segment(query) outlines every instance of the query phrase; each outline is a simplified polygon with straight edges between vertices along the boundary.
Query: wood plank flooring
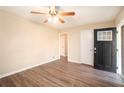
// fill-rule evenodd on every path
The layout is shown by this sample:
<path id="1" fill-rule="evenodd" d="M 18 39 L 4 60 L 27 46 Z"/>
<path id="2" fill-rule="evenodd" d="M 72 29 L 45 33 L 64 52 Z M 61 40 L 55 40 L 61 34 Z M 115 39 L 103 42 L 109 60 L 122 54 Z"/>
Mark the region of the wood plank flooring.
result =
<path id="1" fill-rule="evenodd" d="M 56 60 L 58 61 L 51 62 L 34 68 L 18 73 L 14 75 L 9 76 L 2 79 L 0 79 L 0 86 L 3 87 L 118 87 L 122 86 L 122 82 L 121 79 L 118 74 L 113 73 L 99 70 L 93 68 L 85 65 L 68 62 L 67 62 L 64 60 Z"/>

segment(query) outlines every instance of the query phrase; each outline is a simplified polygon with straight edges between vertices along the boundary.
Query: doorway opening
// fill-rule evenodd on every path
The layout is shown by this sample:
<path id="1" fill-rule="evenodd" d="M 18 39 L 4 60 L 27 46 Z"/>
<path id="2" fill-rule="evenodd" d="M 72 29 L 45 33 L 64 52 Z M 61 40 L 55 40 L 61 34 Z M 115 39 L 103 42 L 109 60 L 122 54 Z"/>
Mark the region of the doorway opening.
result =
<path id="1" fill-rule="evenodd" d="M 60 60 L 66 62 L 68 62 L 68 33 L 61 33 L 59 34 L 60 40 L 59 38 L 60 45 L 59 50 L 60 48 Z"/>

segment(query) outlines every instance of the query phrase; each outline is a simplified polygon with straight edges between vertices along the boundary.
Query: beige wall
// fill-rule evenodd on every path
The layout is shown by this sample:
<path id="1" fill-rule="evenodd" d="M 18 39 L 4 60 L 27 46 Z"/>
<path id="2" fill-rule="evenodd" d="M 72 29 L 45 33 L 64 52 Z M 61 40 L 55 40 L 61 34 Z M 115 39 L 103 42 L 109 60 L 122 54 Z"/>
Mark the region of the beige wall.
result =
<path id="1" fill-rule="evenodd" d="M 69 31 L 68 34 L 69 35 L 68 38 L 68 60 L 74 62 L 79 62 L 80 60 L 80 32 L 78 31 L 74 31 L 76 30 L 72 31 L 74 30 L 66 30 Z"/>
<path id="2" fill-rule="evenodd" d="M 84 30 L 91 30 L 92 32 L 93 29 L 100 28 L 110 27 L 114 27 L 115 25 L 114 21 L 110 21 L 108 22 L 98 23 L 94 24 L 84 25 L 73 28 L 70 28 L 61 30 L 61 32 L 68 32 L 69 37 L 68 44 L 68 57 L 69 61 L 77 62 L 78 63 L 82 63 L 80 60 L 81 54 L 80 56 L 80 51 L 81 47 L 80 49 L 81 43 L 80 45 L 81 39 L 80 41 L 81 37 L 80 32 Z"/>
<path id="3" fill-rule="evenodd" d="M 42 63 L 51 61 L 59 58 L 59 32 L 54 29 L 48 28 L 49 27 L 45 27 L 39 24 L 36 24 L 34 23 L 12 14 L 6 12 L 0 11 L 0 75 L 4 75 L 4 74 L 8 73 L 31 66 Z"/>

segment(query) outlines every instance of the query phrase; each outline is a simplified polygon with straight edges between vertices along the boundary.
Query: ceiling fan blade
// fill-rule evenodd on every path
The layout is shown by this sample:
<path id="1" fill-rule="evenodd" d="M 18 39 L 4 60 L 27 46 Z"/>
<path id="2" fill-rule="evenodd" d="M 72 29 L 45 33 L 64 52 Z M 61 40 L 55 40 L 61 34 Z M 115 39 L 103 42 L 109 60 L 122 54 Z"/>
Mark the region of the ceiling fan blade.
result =
<path id="1" fill-rule="evenodd" d="M 65 21 L 63 19 L 59 18 L 59 20 L 61 23 L 65 23 Z"/>
<path id="2" fill-rule="evenodd" d="M 45 14 L 47 13 L 36 12 L 37 11 L 32 11 L 29 13 L 36 14 Z"/>
<path id="3" fill-rule="evenodd" d="M 74 16 L 75 14 L 75 12 L 60 12 L 59 15 L 64 16 Z"/>
<path id="4" fill-rule="evenodd" d="M 47 23 L 48 21 L 49 20 L 45 20 L 44 23 Z"/>

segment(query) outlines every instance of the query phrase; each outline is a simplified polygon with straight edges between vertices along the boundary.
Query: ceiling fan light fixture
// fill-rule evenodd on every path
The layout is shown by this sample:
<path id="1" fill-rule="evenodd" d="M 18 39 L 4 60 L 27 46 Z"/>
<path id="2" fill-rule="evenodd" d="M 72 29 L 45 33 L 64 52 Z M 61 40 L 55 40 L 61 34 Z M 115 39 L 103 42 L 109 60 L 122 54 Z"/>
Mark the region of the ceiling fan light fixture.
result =
<path id="1" fill-rule="evenodd" d="M 55 23 L 59 20 L 58 16 L 52 16 L 48 18 L 48 22 L 51 23 Z"/>

